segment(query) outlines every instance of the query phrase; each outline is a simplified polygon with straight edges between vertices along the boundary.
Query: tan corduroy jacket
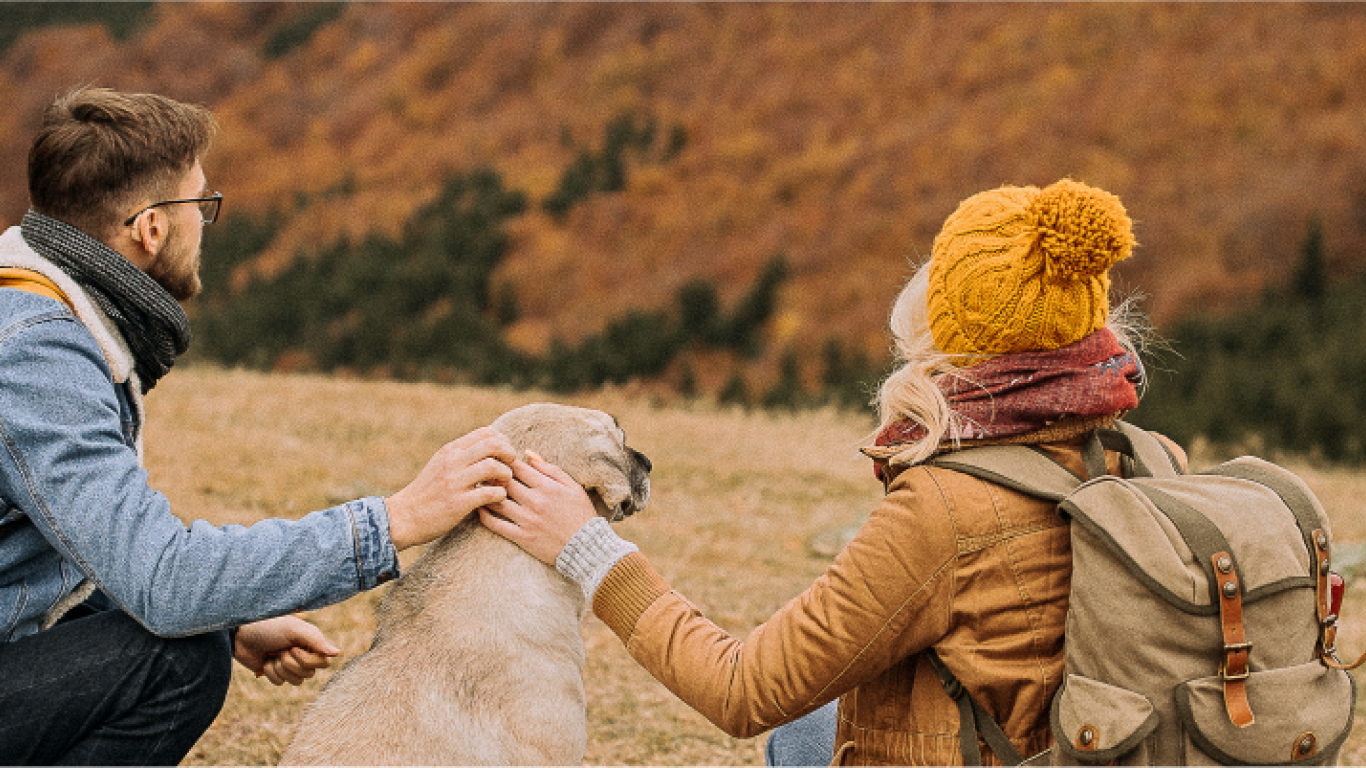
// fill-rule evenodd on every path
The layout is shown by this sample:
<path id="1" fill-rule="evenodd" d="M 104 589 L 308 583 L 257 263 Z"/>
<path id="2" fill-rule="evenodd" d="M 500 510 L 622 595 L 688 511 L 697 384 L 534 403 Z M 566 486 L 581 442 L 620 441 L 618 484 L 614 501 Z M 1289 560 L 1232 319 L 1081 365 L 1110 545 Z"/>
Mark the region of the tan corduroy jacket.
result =
<path id="1" fill-rule="evenodd" d="M 593 609 L 622 639 L 632 656 L 673 692 L 731 736 L 750 737 L 790 721 L 840 696 L 835 758 L 841 764 L 961 764 L 957 709 L 921 652 L 933 646 L 980 705 L 996 718 L 1022 755 L 1029 756 L 1049 747 L 1048 711 L 1063 670 L 1063 634 L 1071 574 L 1070 532 L 1052 504 L 943 468 L 915 466 L 892 478 L 885 498 L 825 574 L 742 641 L 706 620 L 683 596 L 673 591 L 638 552 L 617 563 L 594 595 Z M 1084 478 L 1079 440 L 1040 447 Z M 991 750 L 982 744 L 983 761 L 994 762 Z"/>

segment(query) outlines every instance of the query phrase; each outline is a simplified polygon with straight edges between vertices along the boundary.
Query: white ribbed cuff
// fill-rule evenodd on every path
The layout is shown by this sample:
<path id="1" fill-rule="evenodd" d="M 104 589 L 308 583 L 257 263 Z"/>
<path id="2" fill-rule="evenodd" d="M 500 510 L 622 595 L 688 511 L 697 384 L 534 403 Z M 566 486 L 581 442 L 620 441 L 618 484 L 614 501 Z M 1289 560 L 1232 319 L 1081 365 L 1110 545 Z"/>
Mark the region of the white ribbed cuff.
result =
<path id="1" fill-rule="evenodd" d="M 557 557 L 555 565 L 559 572 L 579 585 L 590 604 L 597 589 L 607 574 L 617 562 L 638 549 L 634 544 L 619 537 L 604 518 L 594 517 L 582 526 L 570 539 Z"/>

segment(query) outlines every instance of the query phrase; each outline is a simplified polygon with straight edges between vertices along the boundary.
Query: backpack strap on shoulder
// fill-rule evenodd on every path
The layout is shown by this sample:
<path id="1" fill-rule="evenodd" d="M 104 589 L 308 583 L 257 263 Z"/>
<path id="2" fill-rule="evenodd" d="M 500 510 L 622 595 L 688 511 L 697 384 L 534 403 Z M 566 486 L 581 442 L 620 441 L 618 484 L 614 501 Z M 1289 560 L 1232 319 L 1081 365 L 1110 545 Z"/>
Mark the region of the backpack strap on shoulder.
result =
<path id="1" fill-rule="evenodd" d="M 1109 450 L 1121 453 L 1124 477 L 1175 477 L 1182 473 L 1179 462 L 1163 442 L 1147 431 L 1122 421 L 1117 421 L 1114 429 L 1096 429 L 1083 448 L 1083 458 L 1090 476 L 1094 478 L 1108 474 L 1106 466 L 1104 451 Z"/>
<path id="2" fill-rule="evenodd" d="M 1016 445 L 1000 445 L 975 448 L 958 451 L 930 461 L 930 465 L 961 472 L 1042 499 L 1059 502 L 1084 482 L 1081 478 L 1040 451 L 1028 446 Z"/>
<path id="3" fill-rule="evenodd" d="M 0 267 L 0 287 L 12 288 L 55 299 L 65 304 L 71 309 L 73 303 L 58 286 L 47 277 L 36 271 L 28 269 L 15 267 Z"/>
<path id="4" fill-rule="evenodd" d="M 946 693 L 957 703 L 960 717 L 960 746 L 965 766 L 981 766 L 983 762 L 978 740 L 979 733 L 1002 765 L 1021 765 L 1023 758 L 996 721 L 971 696 L 931 646 L 923 652 L 944 687 Z"/>
<path id="5" fill-rule="evenodd" d="M 1059 502 L 1083 483 L 1083 479 L 1036 448 L 1025 445 L 996 445 L 961 450 L 930 460 L 927 464 L 960 472 L 1042 499 Z M 1150 433 L 1120 420 L 1114 429 L 1096 429 L 1082 450 L 1089 477 L 1108 475 L 1104 453 L 1107 449 L 1119 452 L 1124 458 L 1126 476 L 1151 477 L 1174 477 L 1181 474 L 1179 462 L 1163 442 Z"/>

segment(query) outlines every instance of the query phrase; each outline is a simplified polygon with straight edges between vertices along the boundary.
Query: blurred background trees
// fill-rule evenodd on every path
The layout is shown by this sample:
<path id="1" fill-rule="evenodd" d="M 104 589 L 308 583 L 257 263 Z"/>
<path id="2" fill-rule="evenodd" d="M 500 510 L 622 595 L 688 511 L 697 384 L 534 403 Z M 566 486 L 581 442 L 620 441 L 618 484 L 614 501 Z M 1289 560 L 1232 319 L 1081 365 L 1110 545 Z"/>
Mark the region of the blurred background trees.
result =
<path id="1" fill-rule="evenodd" d="M 1131 420 L 1188 444 L 1201 437 L 1227 449 L 1296 452 L 1341 462 L 1359 463 L 1366 459 L 1366 348 L 1362 345 L 1366 323 L 1366 272 L 1331 282 L 1325 273 L 1326 245 L 1318 219 L 1309 220 L 1295 271 L 1285 287 L 1271 287 L 1237 312 L 1219 315 L 1192 313 L 1173 325 L 1164 340 L 1171 350 L 1149 361 L 1150 388 Z"/>
<path id="2" fill-rule="evenodd" d="M 1045 184 L 1067 175 L 1118 193 L 1135 219 L 1140 250 L 1116 271 L 1118 293 L 1140 291 L 1170 352 L 1151 360 L 1152 386 L 1134 419 L 1186 438 L 1300 451 L 1346 461 L 1362 460 L 1359 415 L 1366 407 L 1355 346 L 1366 252 L 1366 15 L 1358 4 L 893 4 L 0 3 L 0 169 L 0 225 L 17 223 L 25 208 L 25 140 L 52 98 L 80 82 L 158 92 L 211 106 L 223 129 L 205 163 L 211 185 L 228 196 L 222 222 L 206 231 L 204 296 L 191 306 L 196 358 L 265 369 L 571 389 L 623 384 L 660 398 L 705 398 L 752 407 L 803 408 L 834 404 L 863 410 L 890 362 L 885 313 L 915 263 L 927 258 L 937 229 L 963 197 L 1000 184 Z"/>

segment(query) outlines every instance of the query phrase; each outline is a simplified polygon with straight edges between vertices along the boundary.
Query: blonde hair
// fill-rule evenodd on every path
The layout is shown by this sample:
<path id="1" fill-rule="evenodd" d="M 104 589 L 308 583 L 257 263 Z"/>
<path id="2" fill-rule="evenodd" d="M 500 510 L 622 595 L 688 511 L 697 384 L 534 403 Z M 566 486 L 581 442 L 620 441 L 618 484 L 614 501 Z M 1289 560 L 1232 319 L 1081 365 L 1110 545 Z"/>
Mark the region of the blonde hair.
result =
<path id="1" fill-rule="evenodd" d="M 938 382 L 943 377 L 958 377 L 972 384 L 971 364 L 983 361 L 982 357 L 948 354 L 937 348 L 930 326 L 928 305 L 929 263 L 918 267 L 895 301 L 888 321 L 894 339 L 897 368 L 881 384 L 876 401 L 880 422 L 878 434 L 898 421 L 909 420 L 924 426 L 925 436 L 905 446 L 904 459 L 914 464 L 927 460 L 940 450 L 943 438 L 962 418 L 950 406 Z M 1147 347 L 1152 330 L 1136 306 L 1142 296 L 1133 295 L 1111 308 L 1106 325 L 1125 349 L 1139 359 L 1139 351 Z M 1140 360 L 1140 396 L 1146 381 Z M 953 448 L 959 447 L 955 437 Z"/>

